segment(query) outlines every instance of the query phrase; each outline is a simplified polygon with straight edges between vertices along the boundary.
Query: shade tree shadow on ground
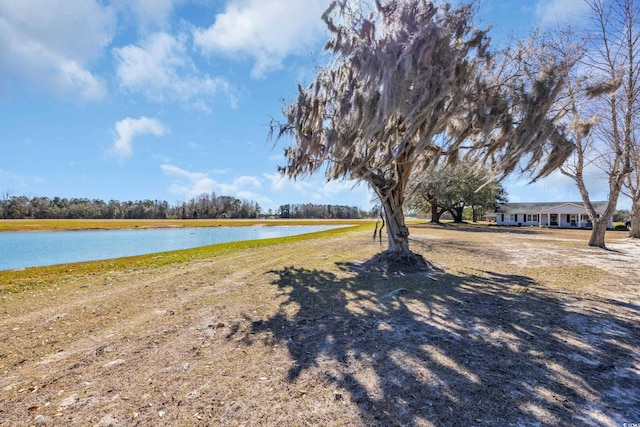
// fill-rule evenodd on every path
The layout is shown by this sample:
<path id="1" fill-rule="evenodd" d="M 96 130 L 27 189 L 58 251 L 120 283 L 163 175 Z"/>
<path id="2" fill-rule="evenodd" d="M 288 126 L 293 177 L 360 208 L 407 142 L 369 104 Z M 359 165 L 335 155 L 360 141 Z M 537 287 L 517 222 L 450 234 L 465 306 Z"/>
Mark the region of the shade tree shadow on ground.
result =
<path id="1" fill-rule="evenodd" d="M 268 318 L 256 320 L 244 343 L 250 347 L 256 339 L 269 340 L 286 346 L 293 362 L 285 380 L 295 383 L 305 371 L 312 371 L 337 390 L 357 406 L 365 425 L 442 425 L 606 425 L 640 421 L 640 338 L 638 334 L 637 307 L 620 305 L 609 313 L 600 306 L 606 302 L 553 297 L 545 293 L 531 278 L 485 271 L 463 276 L 436 271 L 431 274 L 390 275 L 365 264 L 339 264 L 337 271 L 312 270 L 293 266 L 270 272 L 285 299 L 279 312 Z"/>

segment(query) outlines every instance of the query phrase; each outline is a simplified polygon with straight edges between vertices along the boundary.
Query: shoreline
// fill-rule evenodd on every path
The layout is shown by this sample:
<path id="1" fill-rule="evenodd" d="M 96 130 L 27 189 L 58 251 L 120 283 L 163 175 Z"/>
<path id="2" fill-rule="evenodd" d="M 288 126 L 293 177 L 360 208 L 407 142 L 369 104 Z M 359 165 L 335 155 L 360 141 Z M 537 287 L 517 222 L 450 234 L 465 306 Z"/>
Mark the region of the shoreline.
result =
<path id="1" fill-rule="evenodd" d="M 217 256 L 234 251 L 303 241 L 320 239 L 349 232 L 367 226 L 366 224 L 355 225 L 352 223 L 345 226 L 328 230 L 282 237 L 252 240 L 245 240 L 214 244 L 187 249 L 183 249 L 101 260 L 86 261 L 45 266 L 40 266 L 6 270 L 0 270 L 0 294 L 21 292 L 24 288 L 29 289 L 54 282 L 59 278 L 69 274 L 82 275 L 98 274 L 106 272 L 115 272 L 146 268 L 153 268 L 171 264 L 178 264 Z M 286 225 L 304 225 L 290 223 Z"/>
<path id="2" fill-rule="evenodd" d="M 375 221 L 371 219 L 143 219 L 139 220 L 135 219 L 46 219 L 42 220 L 30 219 L 0 219 L 0 232 L 23 232 L 56 231 L 105 230 L 147 228 L 180 228 L 256 226 L 262 225 L 267 226 L 290 225 L 311 225 L 330 224 L 341 225 L 360 224 Z"/>

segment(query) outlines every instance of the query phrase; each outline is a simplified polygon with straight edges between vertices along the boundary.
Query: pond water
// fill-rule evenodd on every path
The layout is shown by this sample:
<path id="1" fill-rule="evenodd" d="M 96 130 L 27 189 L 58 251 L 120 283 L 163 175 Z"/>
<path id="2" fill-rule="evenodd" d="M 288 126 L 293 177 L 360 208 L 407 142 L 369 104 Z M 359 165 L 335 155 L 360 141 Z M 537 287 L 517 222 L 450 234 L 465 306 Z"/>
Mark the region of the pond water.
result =
<path id="1" fill-rule="evenodd" d="M 192 248 L 226 242 L 282 237 L 327 230 L 341 226 L 266 226 L 191 228 L 170 228 L 123 230 L 55 231 L 57 232 L 0 232 L 0 270 L 16 269 L 20 268 L 116 258 L 168 251 Z"/>

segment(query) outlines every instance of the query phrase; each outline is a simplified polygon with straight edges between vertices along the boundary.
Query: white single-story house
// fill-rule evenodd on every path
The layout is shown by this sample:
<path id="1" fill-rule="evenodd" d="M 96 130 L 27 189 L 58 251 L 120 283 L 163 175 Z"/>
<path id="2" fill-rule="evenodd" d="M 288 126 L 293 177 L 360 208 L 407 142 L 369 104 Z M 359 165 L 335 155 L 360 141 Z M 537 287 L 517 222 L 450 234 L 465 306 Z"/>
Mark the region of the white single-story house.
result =
<path id="1" fill-rule="evenodd" d="M 588 214 L 582 202 L 541 202 L 537 203 L 502 203 L 497 206 L 494 214 L 498 225 L 519 226 L 532 226 L 562 228 L 591 228 L 592 224 Z M 605 211 L 608 202 L 604 201 L 591 202 L 599 216 Z M 609 220 L 608 228 L 613 228 L 612 220 Z"/>

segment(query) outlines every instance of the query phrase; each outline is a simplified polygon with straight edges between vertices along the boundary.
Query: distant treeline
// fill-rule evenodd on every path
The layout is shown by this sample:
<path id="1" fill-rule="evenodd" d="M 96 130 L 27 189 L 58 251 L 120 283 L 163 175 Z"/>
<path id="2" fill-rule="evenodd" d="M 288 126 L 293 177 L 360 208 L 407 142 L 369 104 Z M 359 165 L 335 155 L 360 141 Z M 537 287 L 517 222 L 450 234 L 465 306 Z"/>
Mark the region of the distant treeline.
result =
<path id="1" fill-rule="evenodd" d="M 281 205 L 276 215 L 282 218 L 295 218 L 302 219 L 307 218 L 330 219 L 356 219 L 375 216 L 371 213 L 352 206 L 312 204 L 288 204 L 286 205 Z"/>
<path id="2" fill-rule="evenodd" d="M 369 213 L 361 210 L 357 207 L 309 204 L 283 205 L 275 212 L 270 209 L 263 213 L 258 203 L 229 196 L 218 196 L 214 194 L 204 194 L 190 200 L 170 205 L 167 201 L 151 200 L 123 201 L 111 200 L 107 202 L 99 199 L 47 197 L 5 196 L 0 202 L 0 219 L 206 219 L 243 219 L 273 217 L 286 218 L 322 218 L 351 219 L 367 217 Z"/>

